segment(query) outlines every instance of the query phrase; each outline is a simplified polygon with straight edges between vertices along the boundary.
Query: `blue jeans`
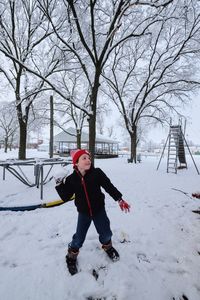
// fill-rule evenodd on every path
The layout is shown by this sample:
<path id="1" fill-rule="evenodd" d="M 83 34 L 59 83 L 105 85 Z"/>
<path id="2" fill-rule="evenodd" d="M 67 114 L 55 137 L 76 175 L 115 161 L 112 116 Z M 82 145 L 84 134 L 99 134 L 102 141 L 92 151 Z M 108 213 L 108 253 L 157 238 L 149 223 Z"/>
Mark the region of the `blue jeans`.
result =
<path id="1" fill-rule="evenodd" d="M 82 213 L 78 213 L 78 220 L 77 225 L 76 232 L 73 236 L 71 243 L 69 244 L 69 248 L 72 248 L 77 250 L 82 247 L 86 237 L 86 235 L 92 221 L 93 221 L 95 227 L 99 235 L 99 239 L 100 243 L 105 244 L 106 244 L 110 241 L 112 236 L 112 232 L 110 228 L 110 222 L 107 216 L 105 209 L 103 208 L 98 214 L 92 217 L 89 216 Z"/>

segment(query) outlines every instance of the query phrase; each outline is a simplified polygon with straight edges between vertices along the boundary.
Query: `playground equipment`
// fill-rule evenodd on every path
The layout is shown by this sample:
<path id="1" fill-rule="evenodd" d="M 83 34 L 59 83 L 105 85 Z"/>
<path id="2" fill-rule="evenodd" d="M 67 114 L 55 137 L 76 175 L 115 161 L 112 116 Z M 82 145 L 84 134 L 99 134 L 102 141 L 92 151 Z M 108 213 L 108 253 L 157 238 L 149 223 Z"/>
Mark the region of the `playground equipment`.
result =
<path id="1" fill-rule="evenodd" d="M 58 165 L 65 166 L 72 163 L 66 158 L 52 158 L 48 159 L 42 158 L 33 158 L 25 160 L 9 159 L 4 161 L 0 161 L 0 167 L 3 167 L 3 180 L 5 180 L 5 175 L 7 170 L 9 172 L 24 184 L 30 187 L 35 187 L 40 188 L 40 199 L 43 199 L 43 186 L 53 178 L 53 176 L 50 177 L 50 173 L 53 167 L 53 166 Z M 22 170 L 22 167 L 26 167 L 28 166 L 32 166 L 33 167 L 34 175 L 34 180 L 30 181 L 27 177 L 26 172 Z M 47 167 L 48 171 L 44 175 L 44 168 Z"/>
<path id="2" fill-rule="evenodd" d="M 170 121 L 170 128 L 169 133 L 162 152 L 157 168 L 157 171 L 160 165 L 162 159 L 167 145 L 168 144 L 167 165 L 167 173 L 173 173 L 177 174 L 177 170 L 180 169 L 187 168 L 187 165 L 185 153 L 185 147 L 186 147 L 191 157 L 197 172 L 199 175 L 199 171 L 195 162 L 192 154 L 185 138 L 184 134 L 186 126 L 186 122 L 185 120 L 184 133 L 182 129 L 182 123 L 180 119 L 178 125 L 172 125 Z"/>

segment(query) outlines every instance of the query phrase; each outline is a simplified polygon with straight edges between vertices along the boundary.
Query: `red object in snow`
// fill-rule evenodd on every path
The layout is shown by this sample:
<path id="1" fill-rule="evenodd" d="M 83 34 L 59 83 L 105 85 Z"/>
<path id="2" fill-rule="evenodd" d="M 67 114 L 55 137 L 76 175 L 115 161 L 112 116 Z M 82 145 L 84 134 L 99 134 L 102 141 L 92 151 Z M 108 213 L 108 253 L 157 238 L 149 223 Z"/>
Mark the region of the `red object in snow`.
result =
<path id="1" fill-rule="evenodd" d="M 130 210 L 130 206 L 125 200 L 121 199 L 118 201 L 120 207 L 122 211 L 127 212 L 131 211 Z"/>

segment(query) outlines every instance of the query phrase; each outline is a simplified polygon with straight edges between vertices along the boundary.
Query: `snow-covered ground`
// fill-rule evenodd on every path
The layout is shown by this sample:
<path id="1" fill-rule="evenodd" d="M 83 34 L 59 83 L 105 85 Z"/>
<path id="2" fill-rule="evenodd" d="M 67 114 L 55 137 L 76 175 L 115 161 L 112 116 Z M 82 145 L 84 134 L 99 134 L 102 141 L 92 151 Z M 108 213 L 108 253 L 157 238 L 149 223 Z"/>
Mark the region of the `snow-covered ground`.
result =
<path id="1" fill-rule="evenodd" d="M 71 276 L 66 269 L 65 258 L 67 247 L 75 230 L 77 214 L 73 201 L 57 207 L 52 208 L 21 212 L 0 211 L 0 300 L 80 300 L 84 299 L 129 300 L 160 300 L 179 299 L 200 300 L 200 294 L 200 215 L 191 211 L 200 209 L 200 200 L 190 198 L 191 193 L 200 191 L 200 175 L 198 175 L 190 158 L 188 158 L 189 169 L 180 170 L 177 175 L 166 173 L 166 160 L 161 161 L 160 170 L 156 171 L 159 157 L 142 157 L 142 163 L 136 165 L 127 163 L 127 158 L 123 157 L 115 159 L 96 160 L 96 166 L 101 167 L 131 205 L 131 212 L 127 214 L 122 213 L 117 204 L 107 194 L 106 201 L 106 208 L 110 219 L 113 232 L 113 243 L 120 253 L 120 261 L 113 263 L 109 261 L 99 244 L 98 237 L 93 224 L 89 229 L 85 243 L 80 252 L 78 259 L 80 272 L 76 276 Z M 13 175 L 6 172 L 6 181 L 2 180 L 2 173 L 0 173 L 0 206 L 13 206 L 40 203 L 40 194 L 38 189 L 34 187 L 30 188 L 18 181 Z M 48 202 L 59 198 L 54 188 L 55 184 L 53 180 L 44 186 L 44 202 Z M 0 160 L 10 157 L 17 157 L 16 151 L 6 154 L 0 151 Z M 48 155 L 43 152 L 30 151 L 27 156 L 32 157 Z M 93 269 L 99 269 L 99 277 L 97 281 L 91 274 Z M 31 177 L 33 172 L 32 167 L 23 167 L 27 175 Z M 200 170 L 200 157 L 195 157 L 197 164 Z M 60 171 L 60 167 L 56 166 L 51 173 Z M 188 196 L 179 191 L 175 191 L 173 188 L 188 192 Z"/>

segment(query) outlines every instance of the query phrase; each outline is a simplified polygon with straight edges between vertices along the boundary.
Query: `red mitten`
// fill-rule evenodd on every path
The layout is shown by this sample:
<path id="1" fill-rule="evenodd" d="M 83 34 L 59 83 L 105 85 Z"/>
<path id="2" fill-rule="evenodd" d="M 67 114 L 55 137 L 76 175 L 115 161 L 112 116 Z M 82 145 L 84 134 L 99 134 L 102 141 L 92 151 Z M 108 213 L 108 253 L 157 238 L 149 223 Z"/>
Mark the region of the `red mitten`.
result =
<path id="1" fill-rule="evenodd" d="M 125 200 L 121 199 L 118 201 L 118 202 L 121 209 L 123 211 L 126 213 L 130 211 L 130 206 Z"/>

